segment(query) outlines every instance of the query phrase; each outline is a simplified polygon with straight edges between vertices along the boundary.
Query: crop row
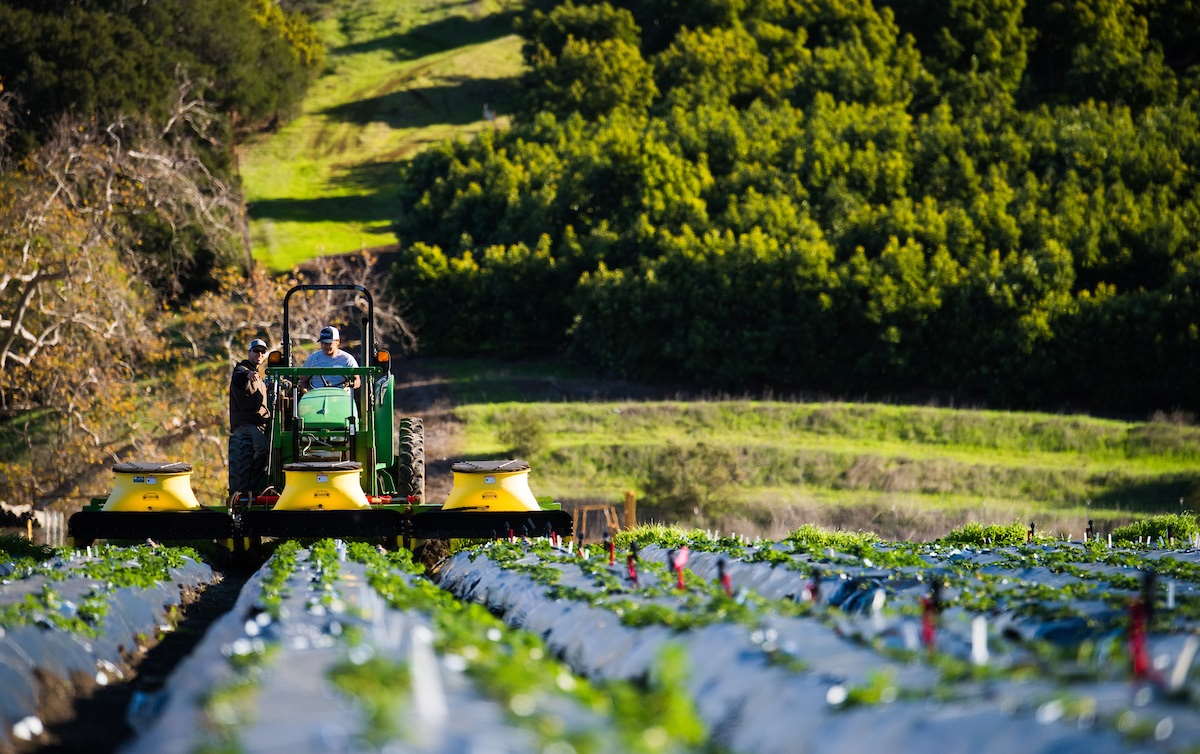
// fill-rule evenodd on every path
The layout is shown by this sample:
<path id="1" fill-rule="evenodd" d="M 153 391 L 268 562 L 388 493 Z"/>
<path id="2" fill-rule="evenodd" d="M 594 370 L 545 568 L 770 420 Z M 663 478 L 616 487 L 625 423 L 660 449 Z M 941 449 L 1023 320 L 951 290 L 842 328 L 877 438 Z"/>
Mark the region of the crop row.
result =
<path id="1" fill-rule="evenodd" d="M 490 544 L 455 556 L 440 569 L 441 584 L 458 596 L 484 604 L 514 625 L 546 635 L 548 644 L 584 676 L 636 679 L 646 672 L 644 659 L 668 644 L 682 645 L 692 667 L 688 687 L 718 743 L 742 751 L 789 751 L 799 709 L 803 729 L 840 728 L 850 708 L 889 706 L 881 719 L 902 749 L 927 736 L 916 732 L 930 705 L 992 720 L 989 725 L 1035 748 L 1068 738 L 1076 745 L 1117 750 L 1143 739 L 1159 748 L 1186 749 L 1200 740 L 1200 723 L 1193 703 L 1200 693 L 1190 674 L 1196 606 L 1196 552 L 1139 552 L 1048 542 L 1001 548 L 895 545 L 858 535 L 829 534 L 806 528 L 784 542 L 750 545 L 739 539 L 647 530 L 620 538 L 621 551 L 611 564 L 603 547 L 564 551 L 545 542 Z M 1144 594 L 1141 572 L 1158 566 L 1175 580 Z M 1139 613 L 1145 642 L 1131 642 L 1132 606 L 1142 600 L 1153 609 Z M 1068 718 L 1085 729 L 1032 724 Z M 946 729 L 947 741 L 956 741 L 974 727 Z M 813 749 L 837 749 L 836 734 Z M 687 566 L 675 568 L 685 544 L 689 552 Z M 759 687 L 773 690 L 770 699 L 759 699 Z"/>
<path id="2" fill-rule="evenodd" d="M 369 545 L 323 541 L 306 548 L 292 542 L 281 544 L 266 565 L 248 581 L 233 610 L 213 625 L 193 654 L 177 667 L 156 702 L 152 702 L 127 752 L 366 750 L 456 751 L 643 752 L 688 751 L 704 747 L 704 728 L 680 686 L 680 665 L 670 654 L 657 659 L 655 677 L 644 684 L 587 682 L 552 658 L 539 637 L 509 628 L 478 605 L 464 604 L 422 577 L 406 552 L 383 553 Z"/>
<path id="3" fill-rule="evenodd" d="M 151 638 L 171 629 L 182 602 L 215 579 L 212 569 L 186 548 L 108 546 L 77 553 L 43 553 L 40 558 L 18 557 L 5 560 L 4 578 L 0 585 L 0 751 L 10 751 L 18 742 L 39 740 L 45 732 L 51 687 L 80 695 L 124 677 L 137 653 Z"/>

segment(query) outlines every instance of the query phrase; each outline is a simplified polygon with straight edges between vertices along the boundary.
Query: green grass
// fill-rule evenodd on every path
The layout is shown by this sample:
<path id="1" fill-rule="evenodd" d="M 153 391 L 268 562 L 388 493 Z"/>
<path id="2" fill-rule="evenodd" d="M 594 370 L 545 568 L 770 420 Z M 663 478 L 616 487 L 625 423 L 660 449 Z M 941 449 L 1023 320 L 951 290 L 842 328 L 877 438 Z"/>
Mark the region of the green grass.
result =
<path id="1" fill-rule="evenodd" d="M 701 442 L 730 449 L 737 456 L 741 479 L 731 494 L 741 501 L 774 504 L 803 500 L 844 504 L 899 498 L 930 508 L 963 509 L 985 505 L 1019 516 L 1042 509 L 1107 519 L 1138 511 L 1178 511 L 1180 498 L 1190 497 L 1200 480 L 1200 429 L 1167 423 L 1132 423 L 1078 416 L 868 404 L 730 400 L 726 401 L 549 402 L 460 405 L 456 413 L 465 422 L 465 456 L 499 456 L 512 450 L 498 438 L 518 410 L 544 428 L 543 448 L 533 456 L 537 493 L 566 497 L 616 497 L 626 488 L 636 489 L 670 446 Z"/>
<path id="2" fill-rule="evenodd" d="M 317 25 L 328 50 L 327 68 L 311 88 L 297 117 L 275 132 L 250 141 L 240 151 L 240 166 L 251 217 L 251 236 L 255 257 L 279 270 L 313 257 L 395 244 L 390 225 L 402 210 L 395 195 L 398 165 L 426 146 L 449 138 L 468 137 L 490 126 L 482 117 L 485 102 L 500 115 L 496 126 L 503 127 L 516 95 L 515 78 L 522 68 L 519 38 L 512 33 L 513 8 L 497 0 L 451 3 L 440 0 L 412 0 L 400 3 L 381 0 L 335 0 L 330 15 Z"/>

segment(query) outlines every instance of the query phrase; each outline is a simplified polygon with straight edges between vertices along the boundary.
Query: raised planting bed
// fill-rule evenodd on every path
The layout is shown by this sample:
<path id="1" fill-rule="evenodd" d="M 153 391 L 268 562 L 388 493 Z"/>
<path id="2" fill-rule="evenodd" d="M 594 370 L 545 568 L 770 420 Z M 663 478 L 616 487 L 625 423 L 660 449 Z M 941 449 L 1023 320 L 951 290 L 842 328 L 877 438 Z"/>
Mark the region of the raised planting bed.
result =
<path id="1" fill-rule="evenodd" d="M 182 603 L 218 577 L 190 548 L 105 546 L 86 550 L 44 553 L 47 557 L 23 557 L 0 562 L 0 711 L 0 753 L 42 739 L 47 722 L 67 716 L 74 697 L 124 677 L 148 641 L 171 628 Z"/>
<path id="2" fill-rule="evenodd" d="M 625 683 L 594 685 L 576 676 L 549 655 L 538 637 L 511 629 L 476 605 L 463 604 L 422 577 L 406 553 L 383 554 L 369 545 L 323 541 L 306 548 L 292 542 L 282 544 L 263 568 L 248 580 L 233 610 L 214 624 L 192 654 L 174 670 L 157 698 L 144 700 L 136 737 L 122 748 L 125 752 L 266 751 L 569 752 L 655 752 L 695 750 L 703 745 L 703 728 L 677 684 L 668 657 L 657 683 L 645 689 Z"/>
<path id="3" fill-rule="evenodd" d="M 860 535 L 830 535 L 804 529 L 786 541 L 751 544 L 732 538 L 641 532 L 637 583 L 629 577 L 626 562 L 632 540 L 623 537 L 614 566 L 599 545 L 580 552 L 553 548 L 548 542 L 490 544 L 457 554 L 440 567 L 439 583 L 457 596 L 483 604 L 513 625 L 539 634 L 575 671 L 592 678 L 638 679 L 648 672 L 651 658 L 665 646 L 681 645 L 689 661 L 688 689 L 717 744 L 742 752 L 794 751 L 798 734 L 812 752 L 862 748 L 858 735 L 870 725 L 872 744 L 924 752 L 932 739 L 942 748 L 970 751 L 1052 750 L 1123 751 L 1134 749 L 1185 751 L 1200 745 L 1199 685 L 1189 665 L 1200 594 L 1200 552 L 1111 549 L 1104 544 L 1038 543 L 997 548 L 883 543 Z M 1144 666 L 1134 672 L 1130 654 L 1131 603 L 1141 596 L 1142 571 L 1153 567 L 1160 575 L 1150 600 L 1155 609 L 1145 622 Z M 670 553 L 686 544 L 690 550 L 682 590 L 667 566 Z M 942 584 L 935 607 L 930 584 Z"/>

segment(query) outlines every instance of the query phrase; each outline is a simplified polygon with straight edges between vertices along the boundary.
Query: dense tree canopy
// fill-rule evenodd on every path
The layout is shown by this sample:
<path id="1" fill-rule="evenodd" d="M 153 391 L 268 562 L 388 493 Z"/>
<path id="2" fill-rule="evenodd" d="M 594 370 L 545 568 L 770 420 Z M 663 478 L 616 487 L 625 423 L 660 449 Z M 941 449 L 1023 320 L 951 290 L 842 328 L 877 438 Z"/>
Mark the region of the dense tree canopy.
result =
<path id="1" fill-rule="evenodd" d="M 1120 1 L 1027 4 L 1018 0 L 769 0 L 563 2 L 537 0 L 523 22 L 529 107 L 511 129 L 433 148 L 405 166 L 398 232 L 404 252 L 394 277 L 431 349 L 476 351 L 502 317 L 513 343 L 532 354 L 564 350 L 616 373 L 740 389 L 759 386 L 893 395 L 932 390 L 1000 404 L 1076 405 L 1112 411 L 1200 405 L 1195 369 L 1200 365 L 1200 26 L 1170 20 L 1198 18 L 1200 4 Z"/>
<path id="2" fill-rule="evenodd" d="M 0 5 L 0 81 L 18 97 L 18 131 L 28 145 L 48 132 L 55 119 L 65 116 L 164 115 L 170 108 L 176 82 L 180 77 L 205 84 L 199 94 L 232 118 L 237 126 L 256 125 L 290 110 L 299 100 L 313 71 L 323 61 L 323 48 L 304 15 L 284 11 L 272 0 L 7 0 Z"/>

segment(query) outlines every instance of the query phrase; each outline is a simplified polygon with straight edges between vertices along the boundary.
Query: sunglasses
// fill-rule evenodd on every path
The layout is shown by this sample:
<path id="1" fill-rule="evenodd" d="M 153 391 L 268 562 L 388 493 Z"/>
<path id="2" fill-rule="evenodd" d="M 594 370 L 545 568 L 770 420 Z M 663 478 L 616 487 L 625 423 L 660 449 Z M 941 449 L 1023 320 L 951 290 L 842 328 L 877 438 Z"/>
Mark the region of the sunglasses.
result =
<path id="1" fill-rule="evenodd" d="M 252 350 L 253 353 L 263 354 L 267 353 L 266 349 L 259 349 L 257 348 Z"/>

